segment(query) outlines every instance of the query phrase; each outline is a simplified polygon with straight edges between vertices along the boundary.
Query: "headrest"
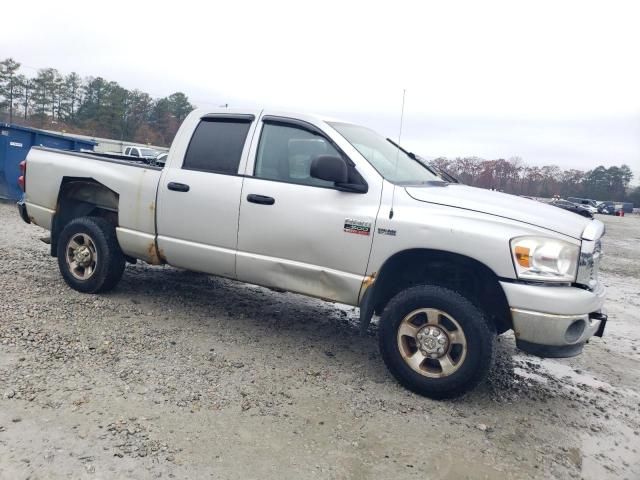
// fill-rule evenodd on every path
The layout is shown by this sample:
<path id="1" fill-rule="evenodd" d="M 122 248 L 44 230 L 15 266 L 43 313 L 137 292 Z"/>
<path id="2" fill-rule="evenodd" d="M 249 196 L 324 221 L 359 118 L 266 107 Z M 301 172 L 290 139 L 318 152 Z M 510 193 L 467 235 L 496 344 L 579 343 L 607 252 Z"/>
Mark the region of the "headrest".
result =
<path id="1" fill-rule="evenodd" d="M 325 140 L 317 139 L 290 139 L 288 143 L 289 156 L 298 155 L 309 155 L 313 157 L 319 155 L 326 153 L 327 148 Z"/>

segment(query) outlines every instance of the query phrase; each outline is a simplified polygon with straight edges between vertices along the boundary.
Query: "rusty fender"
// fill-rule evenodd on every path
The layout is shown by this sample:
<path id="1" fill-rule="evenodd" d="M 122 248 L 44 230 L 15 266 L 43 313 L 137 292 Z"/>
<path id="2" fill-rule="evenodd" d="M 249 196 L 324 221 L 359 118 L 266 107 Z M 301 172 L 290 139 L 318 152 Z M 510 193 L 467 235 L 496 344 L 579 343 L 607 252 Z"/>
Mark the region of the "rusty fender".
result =
<path id="1" fill-rule="evenodd" d="M 364 277 L 362 284 L 360 298 L 360 331 L 361 335 L 365 335 L 374 313 L 374 301 L 373 301 L 375 290 L 375 283 L 377 272 L 374 272 L 370 275 Z"/>

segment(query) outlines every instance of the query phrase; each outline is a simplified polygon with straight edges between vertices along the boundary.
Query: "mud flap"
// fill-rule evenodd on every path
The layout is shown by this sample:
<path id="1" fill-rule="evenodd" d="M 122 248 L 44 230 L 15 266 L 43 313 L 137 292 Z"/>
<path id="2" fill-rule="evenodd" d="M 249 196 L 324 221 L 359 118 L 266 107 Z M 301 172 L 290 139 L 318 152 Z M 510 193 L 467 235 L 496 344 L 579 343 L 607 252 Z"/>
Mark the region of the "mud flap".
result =
<path id="1" fill-rule="evenodd" d="M 24 200 L 21 200 L 17 202 L 17 208 L 20 216 L 22 220 L 28 224 L 32 223 L 31 222 L 30 218 L 29 218 Z"/>
<path id="2" fill-rule="evenodd" d="M 368 288 L 365 292 L 363 299 L 360 305 L 360 334 L 365 336 L 374 313 L 374 307 L 373 294 L 374 288 Z"/>

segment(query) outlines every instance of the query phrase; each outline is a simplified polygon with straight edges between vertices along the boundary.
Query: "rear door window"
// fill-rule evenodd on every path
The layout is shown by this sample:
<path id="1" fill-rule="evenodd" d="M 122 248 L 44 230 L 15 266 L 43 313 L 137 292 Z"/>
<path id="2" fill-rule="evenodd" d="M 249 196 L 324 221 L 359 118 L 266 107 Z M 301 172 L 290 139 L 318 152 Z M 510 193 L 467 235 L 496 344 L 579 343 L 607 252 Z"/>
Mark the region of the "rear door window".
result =
<path id="1" fill-rule="evenodd" d="M 184 169 L 226 174 L 237 174 L 242 153 L 251 123 L 251 119 L 233 119 L 229 118 L 209 119 L 204 118 L 196 128 L 192 137 L 186 153 L 183 165 Z"/>

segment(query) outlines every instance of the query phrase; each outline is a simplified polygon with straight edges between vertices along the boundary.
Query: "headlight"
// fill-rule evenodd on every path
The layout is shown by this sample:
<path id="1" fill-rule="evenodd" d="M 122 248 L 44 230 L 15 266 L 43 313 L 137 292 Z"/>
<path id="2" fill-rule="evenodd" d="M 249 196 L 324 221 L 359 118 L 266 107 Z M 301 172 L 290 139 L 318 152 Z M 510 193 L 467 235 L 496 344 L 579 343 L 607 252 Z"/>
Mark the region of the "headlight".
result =
<path id="1" fill-rule="evenodd" d="M 542 281 L 574 282 L 576 278 L 580 247 L 562 240 L 542 237 L 518 237 L 511 240 L 511 250 L 518 279 L 522 279 Z"/>

